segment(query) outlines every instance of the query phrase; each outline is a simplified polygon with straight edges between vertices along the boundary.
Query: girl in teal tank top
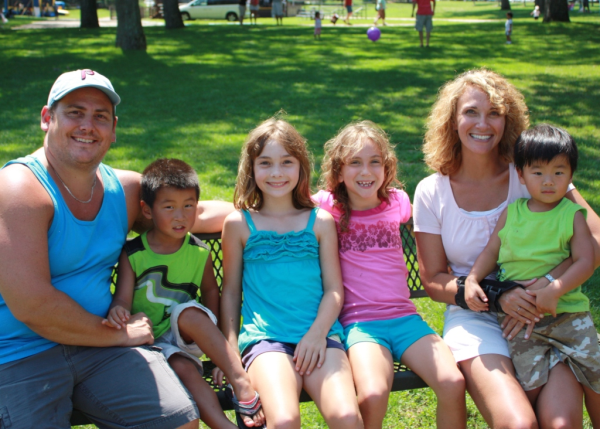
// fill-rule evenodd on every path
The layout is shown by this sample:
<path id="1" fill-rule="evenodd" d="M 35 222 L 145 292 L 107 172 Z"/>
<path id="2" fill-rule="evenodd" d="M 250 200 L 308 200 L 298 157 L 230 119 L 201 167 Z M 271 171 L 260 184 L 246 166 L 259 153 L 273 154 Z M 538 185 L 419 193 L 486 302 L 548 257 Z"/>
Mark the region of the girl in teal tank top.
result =
<path id="1" fill-rule="evenodd" d="M 291 125 L 282 120 L 273 118 L 264 122 L 250 133 L 242 150 L 234 199 L 237 211 L 226 218 L 222 236 L 224 277 L 221 306 L 223 331 L 228 340 L 244 356 L 253 385 L 260 394 L 268 426 L 276 426 L 292 419 L 295 427 L 300 428 L 299 393 L 303 387 L 311 396 L 321 411 L 328 426 L 332 428 L 362 428 L 349 362 L 342 347 L 337 347 L 343 334 L 337 318 L 343 302 L 343 289 L 339 264 L 335 224 L 331 215 L 314 207 L 309 186 L 311 165 L 305 141 Z"/>

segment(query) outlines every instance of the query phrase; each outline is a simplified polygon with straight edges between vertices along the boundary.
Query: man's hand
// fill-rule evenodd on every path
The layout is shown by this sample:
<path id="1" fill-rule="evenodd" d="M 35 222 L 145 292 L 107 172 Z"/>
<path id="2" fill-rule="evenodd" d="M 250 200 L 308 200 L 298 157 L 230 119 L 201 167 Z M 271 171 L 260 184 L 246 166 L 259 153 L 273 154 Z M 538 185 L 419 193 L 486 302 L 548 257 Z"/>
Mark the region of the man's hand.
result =
<path id="1" fill-rule="evenodd" d="M 138 313 L 130 317 L 125 327 L 125 338 L 122 346 L 132 347 L 147 344 L 154 344 L 154 339 L 152 327 L 152 323 L 148 317 L 143 313 Z"/>

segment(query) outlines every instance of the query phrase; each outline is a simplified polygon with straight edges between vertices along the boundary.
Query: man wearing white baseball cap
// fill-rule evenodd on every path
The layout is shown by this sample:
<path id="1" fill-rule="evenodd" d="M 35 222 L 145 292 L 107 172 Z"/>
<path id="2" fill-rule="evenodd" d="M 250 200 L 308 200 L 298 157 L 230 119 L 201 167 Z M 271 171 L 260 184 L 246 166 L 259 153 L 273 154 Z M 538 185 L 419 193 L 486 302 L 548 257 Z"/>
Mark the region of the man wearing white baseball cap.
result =
<path id="1" fill-rule="evenodd" d="M 111 302 L 110 275 L 130 229 L 144 230 L 140 214 L 140 174 L 111 168 L 100 163 L 116 138 L 115 106 L 121 101 L 109 80 L 93 70 L 78 70 L 63 74 L 56 80 L 41 114 L 41 127 L 45 134 L 43 147 L 31 155 L 9 162 L 0 172 L 0 332 L 0 427 L 25 428 L 39 427 L 68 428 L 72 408 L 78 409 L 100 427 L 115 428 L 198 428 L 198 409 L 160 353 L 154 350 L 151 323 L 142 313 L 132 316 L 124 329 L 108 328 L 101 323 Z M 199 203 L 195 232 L 220 230 L 223 218 L 230 210 L 230 205 L 216 202 Z"/>

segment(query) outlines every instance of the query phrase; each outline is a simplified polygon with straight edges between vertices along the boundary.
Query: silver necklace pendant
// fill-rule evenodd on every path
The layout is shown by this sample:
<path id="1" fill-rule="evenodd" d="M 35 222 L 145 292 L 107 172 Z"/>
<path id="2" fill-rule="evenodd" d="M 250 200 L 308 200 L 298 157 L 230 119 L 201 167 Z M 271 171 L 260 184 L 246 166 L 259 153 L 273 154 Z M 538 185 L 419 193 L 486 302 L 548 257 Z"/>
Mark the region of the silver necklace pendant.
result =
<path id="1" fill-rule="evenodd" d="M 94 192 L 95 187 L 97 182 L 97 174 L 95 174 L 94 179 L 93 186 L 92 184 L 91 194 L 90 198 L 86 201 L 83 201 L 79 199 L 74 195 L 66 184 L 60 176 L 55 168 L 52 165 L 52 167 L 60 181 L 71 197 L 80 203 L 85 204 L 87 204 L 91 202 L 93 198 Z"/>

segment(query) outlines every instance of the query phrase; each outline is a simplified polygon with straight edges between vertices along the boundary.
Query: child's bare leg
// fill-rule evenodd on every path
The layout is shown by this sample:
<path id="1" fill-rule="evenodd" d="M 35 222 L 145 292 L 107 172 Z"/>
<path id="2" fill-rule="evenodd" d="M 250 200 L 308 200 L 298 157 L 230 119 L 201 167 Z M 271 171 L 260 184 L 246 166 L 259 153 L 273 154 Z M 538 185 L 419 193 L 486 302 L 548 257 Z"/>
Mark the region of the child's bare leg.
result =
<path id="1" fill-rule="evenodd" d="M 589 415 L 591 421 L 594 428 L 600 428 L 600 394 L 594 392 L 593 390 L 586 386 L 582 386 L 584 391 L 585 399 L 585 405 Z"/>
<path id="2" fill-rule="evenodd" d="M 437 428 L 466 428 L 465 382 L 462 374 L 458 368 L 451 352 L 441 338 L 435 335 L 427 335 L 414 342 L 402 355 L 401 361 L 422 378 L 434 391 L 437 397 Z"/>
<path id="3" fill-rule="evenodd" d="M 346 355 L 341 349 L 327 348 L 325 360 L 321 368 L 317 368 L 309 375 L 303 376 L 305 390 L 307 391 L 319 409 L 329 428 L 338 429 L 364 428 L 361 418 L 353 382 L 350 364 Z"/>
<path id="4" fill-rule="evenodd" d="M 302 386 L 302 377 L 294 370 L 295 365 L 290 355 L 278 352 L 268 352 L 260 355 L 252 362 L 248 372 L 256 389 L 260 395 L 269 429 L 300 429 L 299 397 Z"/>
<path id="5" fill-rule="evenodd" d="M 540 428 L 566 428 L 573 429 L 582 428 L 583 424 L 583 389 L 568 366 L 562 363 L 558 363 L 550 372 L 548 381 L 543 387 L 537 399 L 536 412 Z"/>
<path id="6" fill-rule="evenodd" d="M 224 373 L 228 381 L 232 386 L 237 399 L 241 401 L 252 401 L 255 396 L 255 391 L 248 375 L 245 371 L 237 354 L 227 341 L 218 328 L 204 312 L 197 308 L 191 307 L 182 311 L 178 320 L 178 327 L 183 341 L 196 343 L 205 353 Z M 253 420 L 258 427 L 264 423 L 263 413 L 260 411 L 252 418 L 243 415 L 244 420 L 247 425 Z"/>
<path id="7" fill-rule="evenodd" d="M 388 349 L 376 343 L 361 342 L 351 346 L 347 352 L 353 373 L 358 396 L 358 402 L 365 428 L 381 428 L 386 412 L 394 374 L 392 355 Z"/>
<path id="8" fill-rule="evenodd" d="M 204 380 L 198 371 L 198 369 L 188 358 L 174 353 L 168 360 L 170 365 L 194 399 L 200 412 L 201 420 L 211 428 L 229 428 L 234 429 L 238 427 L 229 421 L 223 412 L 217 397 L 215 393 L 208 383 Z"/>

